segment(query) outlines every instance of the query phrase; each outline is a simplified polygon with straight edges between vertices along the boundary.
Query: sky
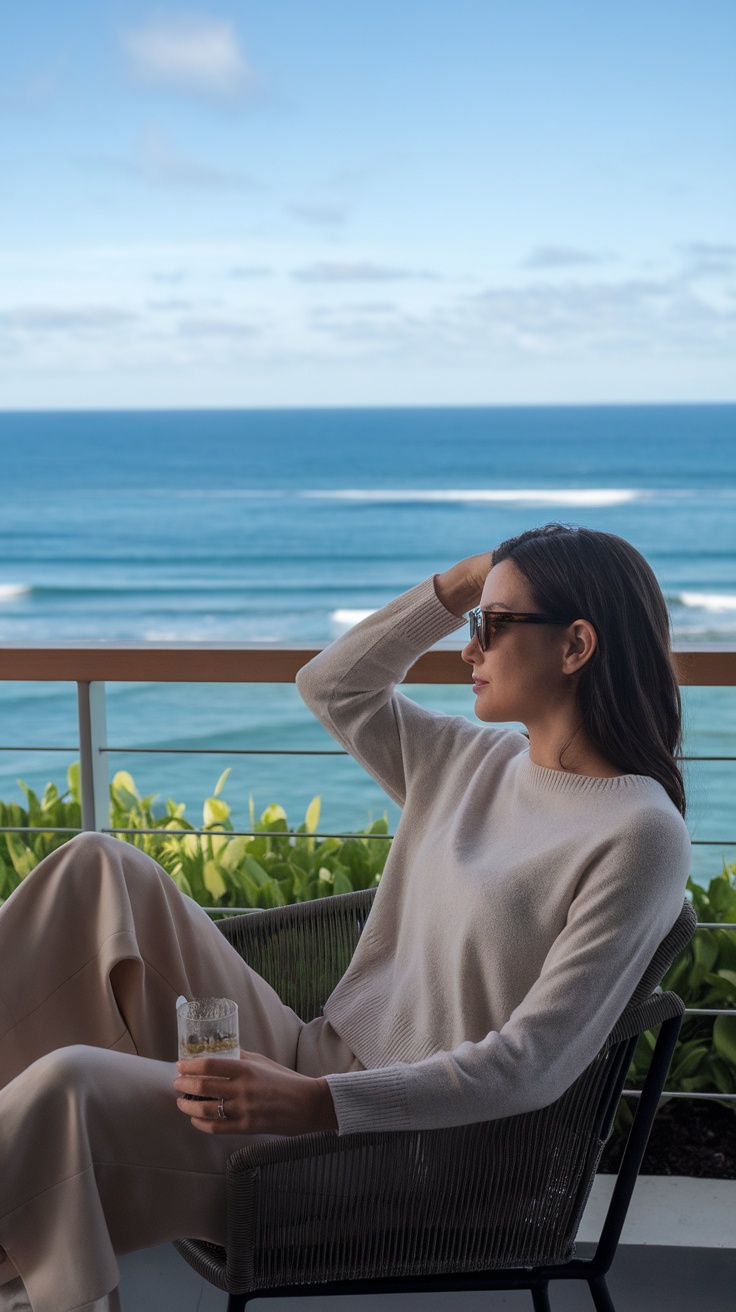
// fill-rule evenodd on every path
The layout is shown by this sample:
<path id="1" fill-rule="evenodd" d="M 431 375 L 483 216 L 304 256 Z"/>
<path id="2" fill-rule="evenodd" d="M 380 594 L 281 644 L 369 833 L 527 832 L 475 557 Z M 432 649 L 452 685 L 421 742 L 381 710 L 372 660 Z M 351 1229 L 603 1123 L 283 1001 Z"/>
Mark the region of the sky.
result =
<path id="1" fill-rule="evenodd" d="M 733 78 L 736 20 L 734 0 L 641 0 L 592 5 L 586 0 L 370 0 L 227 0 L 190 7 L 139 0 L 28 0 L 4 7 L 0 67 L 0 409 L 226 406 L 444 405 L 718 401 L 736 400 L 736 95 Z"/>

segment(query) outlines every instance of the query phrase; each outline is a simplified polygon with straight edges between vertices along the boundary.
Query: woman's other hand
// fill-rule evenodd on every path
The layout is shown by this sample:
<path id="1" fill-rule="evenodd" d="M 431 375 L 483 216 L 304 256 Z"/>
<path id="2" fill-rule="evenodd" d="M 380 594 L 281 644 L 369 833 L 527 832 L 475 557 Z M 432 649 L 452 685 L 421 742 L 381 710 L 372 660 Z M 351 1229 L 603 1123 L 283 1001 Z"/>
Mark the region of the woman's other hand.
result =
<path id="1" fill-rule="evenodd" d="M 468 610 L 479 604 L 484 584 L 493 564 L 493 552 L 487 551 L 464 559 L 442 574 L 435 575 L 434 582 L 437 597 L 449 611 L 461 617 Z"/>
<path id="2" fill-rule="evenodd" d="M 195 1128 L 206 1133 L 294 1135 L 337 1128 L 338 1124 L 329 1087 L 325 1079 L 306 1076 L 284 1067 L 260 1054 L 241 1050 L 240 1060 L 209 1057 L 186 1060 L 177 1063 L 178 1076 L 173 1085 L 180 1094 L 176 1104 L 182 1112 L 189 1116 Z M 213 1101 L 199 1102 L 187 1100 L 182 1094 L 193 1094 Z M 221 1098 L 224 1118 L 217 1113 Z"/>

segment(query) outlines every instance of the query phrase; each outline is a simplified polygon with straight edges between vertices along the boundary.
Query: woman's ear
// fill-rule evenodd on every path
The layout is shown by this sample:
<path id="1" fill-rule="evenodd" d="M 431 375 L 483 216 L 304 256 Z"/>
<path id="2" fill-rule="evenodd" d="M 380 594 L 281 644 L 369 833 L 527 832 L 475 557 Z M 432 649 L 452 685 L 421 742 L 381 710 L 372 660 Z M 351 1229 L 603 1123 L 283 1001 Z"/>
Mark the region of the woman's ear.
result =
<path id="1" fill-rule="evenodd" d="M 579 672 L 591 658 L 597 649 L 597 634 L 592 625 L 586 620 L 575 620 L 566 631 L 562 654 L 563 660 L 562 670 L 564 674 L 571 675 Z"/>

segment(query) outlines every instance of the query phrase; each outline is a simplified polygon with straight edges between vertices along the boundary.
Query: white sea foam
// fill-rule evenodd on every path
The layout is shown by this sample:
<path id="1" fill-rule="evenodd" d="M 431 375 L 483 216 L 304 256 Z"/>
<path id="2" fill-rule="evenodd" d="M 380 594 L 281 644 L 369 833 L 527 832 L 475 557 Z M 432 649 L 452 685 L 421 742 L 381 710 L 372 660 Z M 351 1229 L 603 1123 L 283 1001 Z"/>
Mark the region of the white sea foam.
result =
<path id="1" fill-rule="evenodd" d="M 605 507 L 629 503 L 645 497 L 646 493 L 640 490 L 603 488 L 569 489 L 453 489 L 443 490 L 421 489 L 350 489 L 317 491 L 305 490 L 298 495 L 306 499 L 322 499 L 355 502 L 396 503 L 511 503 L 544 506 L 549 505 L 580 507 Z"/>
<path id="2" fill-rule="evenodd" d="M 28 585 L 11 583 L 0 584 L 0 602 L 9 601 L 14 600 L 31 592 L 31 588 Z"/>
<path id="3" fill-rule="evenodd" d="M 727 594 L 692 592 L 687 591 L 678 594 L 677 599 L 682 605 L 715 613 L 720 613 L 732 611 L 736 611 L 736 594 Z"/>
<path id="4" fill-rule="evenodd" d="M 335 625 L 347 628 L 351 627 L 368 617 L 375 612 L 373 609 L 338 609 L 330 613 L 330 620 Z"/>

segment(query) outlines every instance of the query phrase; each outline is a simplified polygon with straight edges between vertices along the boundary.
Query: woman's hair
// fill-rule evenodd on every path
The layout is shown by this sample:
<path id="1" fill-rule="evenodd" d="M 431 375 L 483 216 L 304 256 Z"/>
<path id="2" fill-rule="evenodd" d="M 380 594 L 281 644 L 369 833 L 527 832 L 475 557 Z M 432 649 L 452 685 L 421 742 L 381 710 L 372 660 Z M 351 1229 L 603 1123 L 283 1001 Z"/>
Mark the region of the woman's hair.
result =
<path id="1" fill-rule="evenodd" d="M 681 698 L 672 658 L 668 611 L 655 575 L 641 554 L 624 539 L 609 533 L 554 523 L 506 540 L 493 550 L 493 564 L 509 558 L 528 581 L 538 610 L 552 617 L 588 620 L 597 633 L 597 649 L 578 675 L 576 697 L 584 730 L 604 757 L 624 772 L 650 776 L 660 783 L 683 816 L 686 808 L 684 784 L 676 759 L 681 750 L 682 720 Z"/>

